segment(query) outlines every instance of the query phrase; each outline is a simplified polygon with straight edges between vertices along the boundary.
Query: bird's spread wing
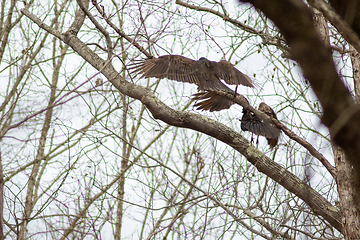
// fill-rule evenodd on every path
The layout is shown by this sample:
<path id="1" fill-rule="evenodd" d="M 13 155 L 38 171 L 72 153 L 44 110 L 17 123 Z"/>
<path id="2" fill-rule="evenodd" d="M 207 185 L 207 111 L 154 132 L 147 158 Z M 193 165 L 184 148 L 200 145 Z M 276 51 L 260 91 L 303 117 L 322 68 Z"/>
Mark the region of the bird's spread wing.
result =
<path id="1" fill-rule="evenodd" d="M 244 131 L 248 131 L 253 133 L 257 135 L 263 136 L 269 139 L 276 139 L 279 137 L 280 133 L 280 129 L 277 128 L 268 122 L 264 121 L 257 116 L 253 113 L 245 109 L 243 109 L 243 116 L 240 121 L 241 121 L 241 129 Z M 263 112 L 267 115 L 276 119 L 277 119 L 274 110 L 265 103 L 260 103 L 259 110 Z M 267 113 L 269 113 L 272 112 L 271 116 Z"/>
<path id="2" fill-rule="evenodd" d="M 182 82 L 186 82 L 193 83 L 199 85 L 200 81 L 199 77 L 201 74 L 202 68 L 199 68 L 197 61 L 181 56 L 177 55 L 167 55 L 156 58 L 146 59 L 133 67 L 134 71 L 132 73 L 136 72 L 143 75 L 140 77 L 145 77 L 166 78 Z"/>
<path id="3" fill-rule="evenodd" d="M 211 64 L 215 73 L 219 78 L 224 80 L 226 83 L 236 85 L 242 85 L 250 87 L 254 87 L 252 81 L 249 77 L 238 70 L 229 62 L 225 60 L 221 60 L 220 62 L 211 62 Z"/>

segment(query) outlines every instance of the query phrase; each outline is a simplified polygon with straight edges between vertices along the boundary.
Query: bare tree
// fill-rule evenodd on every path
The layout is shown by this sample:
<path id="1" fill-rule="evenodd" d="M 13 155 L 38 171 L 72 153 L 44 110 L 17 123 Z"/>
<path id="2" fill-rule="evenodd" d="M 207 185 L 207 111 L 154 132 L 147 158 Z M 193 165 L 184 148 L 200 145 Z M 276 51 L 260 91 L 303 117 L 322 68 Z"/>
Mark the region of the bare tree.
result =
<path id="1" fill-rule="evenodd" d="M 346 22 L 348 18 L 319 0 L 309 1 L 308 5 L 302 1 L 252 0 L 248 3 L 217 1 L 96 1 L 85 0 L 53 2 L 3 0 L 0 22 L 0 71 L 2 80 L 0 130 L 1 147 L 0 160 L 2 238 L 105 239 L 262 239 L 302 239 L 358 239 L 359 207 L 357 200 L 359 166 L 357 152 L 359 140 L 358 81 L 359 67 L 358 58 L 359 44 L 355 26 Z M 198 91 L 196 85 L 155 78 L 141 78 L 131 73 L 131 67 L 140 60 L 170 54 L 180 55 L 194 59 L 205 57 L 213 61 L 227 60 L 252 78 L 256 86 L 255 90 L 239 87 L 237 95 L 222 91 L 213 93 L 236 103 L 228 110 L 209 112 L 196 110 L 191 96 Z M 266 139 L 241 130 L 240 123 L 243 108 L 280 129 L 282 133 L 276 147 L 269 150 Z M 264 101 L 277 113 L 277 120 L 254 108 Z"/>

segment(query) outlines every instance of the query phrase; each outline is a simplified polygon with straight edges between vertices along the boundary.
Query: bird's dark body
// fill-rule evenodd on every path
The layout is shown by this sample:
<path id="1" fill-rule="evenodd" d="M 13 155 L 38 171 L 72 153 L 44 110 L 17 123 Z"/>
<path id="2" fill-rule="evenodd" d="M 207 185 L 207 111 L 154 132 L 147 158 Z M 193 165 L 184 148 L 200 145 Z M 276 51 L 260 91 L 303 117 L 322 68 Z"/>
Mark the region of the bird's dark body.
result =
<path id="1" fill-rule="evenodd" d="M 271 148 L 272 148 L 277 145 L 279 134 L 280 136 L 280 130 L 270 123 L 261 119 L 253 113 L 245 109 L 243 109 L 243 115 L 241 120 L 241 129 L 244 131 L 249 131 L 255 134 L 260 136 L 264 136 L 267 140 Z M 263 112 L 270 117 L 277 119 L 277 117 L 275 113 L 271 107 L 266 104 L 267 103 L 262 102 L 259 106 L 259 111 Z"/>

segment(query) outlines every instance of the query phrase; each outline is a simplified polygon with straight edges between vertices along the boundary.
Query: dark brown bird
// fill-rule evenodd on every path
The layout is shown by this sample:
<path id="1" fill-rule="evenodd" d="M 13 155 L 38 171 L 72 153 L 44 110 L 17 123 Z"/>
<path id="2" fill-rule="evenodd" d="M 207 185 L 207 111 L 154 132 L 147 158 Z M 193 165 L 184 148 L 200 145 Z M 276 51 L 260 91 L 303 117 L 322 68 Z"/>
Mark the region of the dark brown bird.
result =
<path id="1" fill-rule="evenodd" d="M 249 111 L 244 108 L 243 111 L 243 115 L 241 120 L 241 129 L 244 131 L 249 131 L 255 134 L 260 136 L 264 136 L 267 140 L 269 145 L 270 145 L 270 149 L 277 145 L 279 134 L 280 136 L 280 129 L 277 128 L 272 124 L 268 122 L 263 120 L 257 116 L 253 113 Z M 265 103 L 263 101 L 259 106 L 259 111 L 263 112 L 270 117 L 277 119 L 277 117 L 273 109 Z"/>
<path id="2" fill-rule="evenodd" d="M 238 85 L 242 85 L 250 87 L 253 87 L 252 80 L 247 76 L 235 68 L 230 62 L 223 60 L 218 62 L 210 61 L 208 59 L 201 57 L 198 61 L 177 55 L 165 55 L 157 58 L 145 59 L 130 69 L 134 69 L 132 73 L 136 72 L 142 74 L 142 77 L 169 78 L 168 79 L 184 82 L 193 83 L 198 85 L 198 91 L 233 91 L 220 81 L 222 78 L 227 84 Z"/>

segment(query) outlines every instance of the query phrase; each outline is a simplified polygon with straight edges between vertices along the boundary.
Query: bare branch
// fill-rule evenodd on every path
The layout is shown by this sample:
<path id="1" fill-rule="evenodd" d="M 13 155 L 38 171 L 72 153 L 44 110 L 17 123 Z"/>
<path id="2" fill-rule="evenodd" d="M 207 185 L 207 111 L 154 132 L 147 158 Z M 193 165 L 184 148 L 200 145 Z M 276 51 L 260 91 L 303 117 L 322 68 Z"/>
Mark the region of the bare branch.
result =
<path id="1" fill-rule="evenodd" d="M 98 5 L 96 0 L 92 0 L 92 2 L 97 9 L 99 13 L 103 16 L 105 20 L 121 37 L 125 38 L 128 42 L 134 46 L 148 58 L 152 58 L 152 55 L 148 52 L 135 41 L 136 40 L 131 38 L 127 35 L 120 29 L 114 24 L 113 24 L 108 16 L 106 16 L 105 12 Z"/>
<path id="2" fill-rule="evenodd" d="M 349 44 L 351 44 L 359 53 L 360 51 L 360 41 L 359 37 L 348 24 L 346 21 L 341 18 L 338 14 L 334 12 L 328 4 L 322 0 L 308 0 L 309 3 L 314 7 L 323 13 L 323 14 L 330 23 L 339 31 Z"/>
<path id="3" fill-rule="evenodd" d="M 288 55 L 289 49 L 284 43 L 286 39 L 276 36 L 272 36 L 261 31 L 259 31 L 235 19 L 229 17 L 229 16 L 212 9 L 191 4 L 186 3 L 180 0 L 176 0 L 176 4 L 177 4 L 184 7 L 198 11 L 208 12 L 220 17 L 221 18 L 225 21 L 230 23 L 239 28 L 245 31 L 261 37 L 264 45 L 272 45 L 276 46 L 283 51 L 284 51 L 284 54 Z"/>

